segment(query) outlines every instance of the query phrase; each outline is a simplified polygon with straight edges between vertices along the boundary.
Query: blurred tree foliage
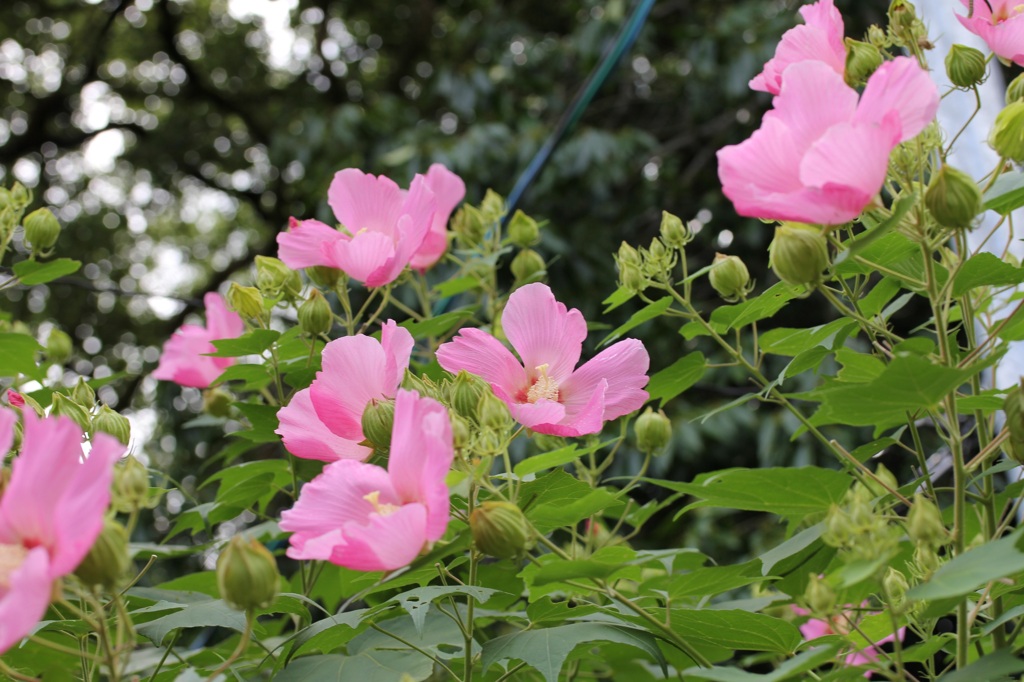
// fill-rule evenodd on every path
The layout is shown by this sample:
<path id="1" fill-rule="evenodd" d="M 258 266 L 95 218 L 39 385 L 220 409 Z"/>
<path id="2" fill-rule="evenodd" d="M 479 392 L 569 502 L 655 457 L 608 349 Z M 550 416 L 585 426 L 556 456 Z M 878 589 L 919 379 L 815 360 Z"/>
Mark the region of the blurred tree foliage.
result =
<path id="1" fill-rule="evenodd" d="M 76 278 L 9 294 L 4 308 L 24 318 L 53 319 L 77 339 L 72 375 L 122 377 L 100 390 L 102 400 L 134 413 L 152 465 L 177 477 L 195 474 L 195 460 L 215 453 L 210 429 L 171 430 L 201 404 L 199 393 L 147 380 L 163 341 L 207 292 L 231 278 L 246 279 L 253 255 L 277 253 L 274 238 L 291 216 L 331 218 L 324 196 L 333 172 L 349 165 L 404 181 L 438 160 L 468 179 L 470 201 L 478 201 L 488 186 L 506 194 L 622 26 L 633 6 L 625 0 L 558 2 L 534 0 L 416 0 L 361 3 L 319 0 L 6 0 L 0 11 L 0 173 L 34 188 L 37 204 L 53 206 L 66 227 L 58 249 L 89 264 Z M 520 207 L 548 223 L 540 250 L 551 261 L 550 278 L 561 299 L 593 316 L 615 287 L 611 254 L 622 239 L 643 245 L 656 235 L 662 208 L 677 214 L 701 232 L 690 250 L 694 268 L 709 263 L 717 249 L 742 255 L 762 287 L 774 280 L 765 267 L 770 228 L 736 216 L 718 188 L 714 152 L 754 130 L 770 100 L 746 85 L 797 17 L 793 0 L 660 0 L 638 40 L 528 192 Z M 676 457 L 659 460 L 655 474 L 689 479 L 700 470 L 736 465 L 800 463 L 816 455 L 810 442 L 789 443 L 795 425 L 780 413 L 740 409 L 701 424 L 677 421 Z M 676 415 L 690 416 L 731 399 L 732 374 L 726 368 L 669 406 Z M 690 350 L 672 328 L 640 330 L 652 351 L 653 369 L 660 369 Z M 847 19 L 847 35 L 859 35 L 883 14 L 887 2 L 838 2 Z M 697 289 L 709 307 L 719 304 L 709 289 Z M 816 322 L 805 305 L 796 327 Z"/>

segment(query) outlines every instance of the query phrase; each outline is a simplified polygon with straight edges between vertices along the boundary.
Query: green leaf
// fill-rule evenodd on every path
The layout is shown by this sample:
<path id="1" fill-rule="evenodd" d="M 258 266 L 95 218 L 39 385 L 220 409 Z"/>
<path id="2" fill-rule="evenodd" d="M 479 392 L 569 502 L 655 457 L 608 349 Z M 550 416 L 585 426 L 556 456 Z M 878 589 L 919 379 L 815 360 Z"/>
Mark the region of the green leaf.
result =
<path id="1" fill-rule="evenodd" d="M 720 332 L 732 329 L 738 329 L 754 322 L 774 316 L 780 310 L 790 301 L 803 293 L 803 287 L 798 287 L 779 282 L 756 297 L 735 305 L 721 306 L 715 309 L 711 316 L 710 321 Z"/>
<path id="2" fill-rule="evenodd" d="M 600 443 L 581 449 L 575 444 L 571 444 L 553 451 L 528 457 L 514 466 L 513 473 L 517 476 L 522 477 L 564 465 L 602 448 L 609 443 Z"/>
<path id="3" fill-rule="evenodd" d="M 614 546 L 601 548 L 588 558 L 567 560 L 555 559 L 549 560 L 532 575 L 532 584 L 538 586 L 580 578 L 588 578 L 603 579 L 611 576 L 624 567 L 636 558 L 636 552 L 626 547 Z"/>
<path id="4" fill-rule="evenodd" d="M 480 287 L 480 281 L 475 275 L 466 275 L 461 277 L 443 282 L 435 286 L 433 290 L 437 295 L 443 298 L 451 297 Z"/>
<path id="5" fill-rule="evenodd" d="M 864 251 L 868 246 L 882 238 L 899 225 L 903 218 L 916 203 L 918 197 L 916 193 L 911 193 L 901 196 L 892 206 L 890 216 L 883 221 L 844 243 L 844 249 L 836 257 L 834 265 L 839 265 L 852 256 Z"/>
<path id="6" fill-rule="evenodd" d="M 806 673 L 831 661 L 838 650 L 839 645 L 829 645 L 810 649 L 787 660 L 770 673 L 764 674 L 757 674 L 734 668 L 729 668 L 716 666 L 711 668 L 690 668 L 683 671 L 684 679 L 695 679 L 708 680 L 714 682 L 783 682 L 801 674 L 801 679 L 807 679 Z"/>
<path id="7" fill-rule="evenodd" d="M 607 313 L 617 308 L 630 300 L 636 296 L 636 293 L 624 288 L 620 287 L 601 303 L 606 306 L 604 313 Z"/>
<path id="8" fill-rule="evenodd" d="M 856 326 L 856 321 L 840 318 L 829 323 L 810 328 L 778 328 L 765 332 L 760 338 L 760 346 L 766 352 L 778 355 L 789 356 L 796 356 L 815 347 L 820 346 L 830 350 L 843 343 L 851 330 Z"/>
<path id="9" fill-rule="evenodd" d="M 414 338 L 419 339 L 430 337 L 440 337 L 457 325 L 472 318 L 476 308 L 465 308 L 448 312 L 419 322 L 409 320 L 403 321 L 399 326 L 406 328 Z"/>
<path id="10" fill-rule="evenodd" d="M 773 573 L 778 565 L 788 559 L 803 552 L 817 541 L 824 532 L 824 523 L 818 523 L 811 527 L 801 531 L 774 548 L 762 554 L 759 558 L 762 563 L 762 575 L 767 576 Z"/>
<path id="11" fill-rule="evenodd" d="M 22 284 L 29 286 L 43 284 L 78 271 L 82 262 L 67 258 L 60 258 L 55 260 L 43 263 L 32 260 L 21 261 L 13 266 L 14 274 L 18 276 Z"/>
<path id="12" fill-rule="evenodd" d="M 739 650 L 766 651 L 781 653 L 790 653 L 800 645 L 803 638 L 796 626 L 787 621 L 762 614 L 738 610 L 707 610 L 673 609 L 671 613 L 672 629 L 686 640 L 696 643 Z"/>
<path id="13" fill-rule="evenodd" d="M 740 510 L 768 512 L 793 520 L 799 520 L 809 515 L 827 511 L 831 505 L 840 502 L 852 480 L 843 472 L 811 466 L 798 468 L 728 469 L 701 475 L 691 483 L 680 483 L 668 481 L 657 481 L 663 487 L 695 496 L 700 500 L 683 509 L 678 515 L 696 507 L 721 507 Z"/>
<path id="14" fill-rule="evenodd" d="M 984 195 L 983 209 L 996 211 L 1002 215 L 1006 215 L 1020 207 L 1024 206 L 1024 174 L 1019 171 L 1013 171 L 1002 174 Z"/>
<path id="15" fill-rule="evenodd" d="M 348 611 L 320 620 L 297 632 L 292 641 L 292 649 L 289 656 L 293 655 L 305 649 L 311 650 L 330 651 L 355 635 L 358 627 L 368 616 L 379 612 L 379 609 L 361 609 L 353 611 Z"/>
<path id="16" fill-rule="evenodd" d="M 262 364 L 235 364 L 230 366 L 213 382 L 212 386 L 217 386 L 232 381 L 244 381 L 243 390 L 250 390 L 257 389 L 268 384 L 271 379 L 268 367 Z"/>
<path id="17" fill-rule="evenodd" d="M 34 377 L 38 374 L 38 367 L 35 361 L 35 353 L 42 350 L 40 344 L 33 338 L 27 335 L 15 333 L 0 333 L 0 376 L 13 377 L 22 374 Z"/>
<path id="18" fill-rule="evenodd" d="M 574 524 L 599 512 L 615 502 L 617 498 L 614 494 L 603 488 L 594 489 L 589 485 L 559 469 L 551 472 L 536 480 L 525 483 L 520 487 L 519 500 L 520 507 L 526 509 L 526 515 L 541 533 L 545 533 L 563 526 Z"/>
<path id="19" fill-rule="evenodd" d="M 754 583 L 760 582 L 764 579 L 754 561 L 730 566 L 712 566 L 698 568 L 688 573 L 665 576 L 660 576 L 644 583 L 644 590 L 656 590 L 667 593 L 674 602 L 687 598 L 712 596 Z"/>
<path id="20" fill-rule="evenodd" d="M 189 604 L 173 613 L 136 626 L 137 631 L 145 636 L 158 646 L 162 645 L 168 635 L 175 630 L 180 628 L 207 627 L 211 626 L 228 628 L 241 632 L 245 629 L 245 614 L 230 607 L 222 600 L 208 600 Z"/>
<path id="21" fill-rule="evenodd" d="M 627 332 L 642 324 L 655 318 L 661 315 L 672 306 L 672 297 L 666 296 L 649 304 L 635 313 L 624 323 L 607 335 L 598 345 L 603 346 L 617 339 Z"/>
<path id="22" fill-rule="evenodd" d="M 255 329 L 237 338 L 215 340 L 211 342 L 217 348 L 217 352 L 205 354 L 212 357 L 235 357 L 260 354 L 267 349 L 280 337 L 280 333 L 274 330 L 264 329 Z"/>
<path id="23" fill-rule="evenodd" d="M 1024 282 L 1024 268 L 1018 267 L 1004 261 L 991 253 L 983 252 L 969 258 L 962 264 L 953 282 L 953 296 L 960 296 L 973 288 L 981 286 L 1009 286 Z"/>
<path id="24" fill-rule="evenodd" d="M 433 667 L 432 661 L 418 652 L 410 650 L 389 650 L 374 649 L 351 656 L 335 654 L 302 657 L 294 660 L 273 678 L 277 682 L 350 682 L 355 679 L 361 682 L 396 682 L 407 674 L 415 680 L 425 679 L 431 674 Z"/>
<path id="25" fill-rule="evenodd" d="M 1013 654 L 1010 649 L 1003 649 L 984 656 L 973 663 L 956 671 L 948 673 L 939 678 L 940 682 L 977 682 L 981 680 L 993 681 L 1001 679 L 1024 671 L 1024 660 Z"/>
<path id="26" fill-rule="evenodd" d="M 836 353 L 836 361 L 843 365 L 836 376 L 840 381 L 848 383 L 865 383 L 874 380 L 885 371 L 886 365 L 876 356 L 866 353 L 860 353 L 849 348 L 841 348 Z"/>
<path id="27" fill-rule="evenodd" d="M 279 425 L 277 415 L 279 408 L 276 406 L 253 403 L 235 403 L 236 407 L 243 413 L 250 423 L 252 430 L 232 432 L 232 436 L 243 438 L 256 443 L 276 442 L 281 439 L 275 432 Z"/>
<path id="28" fill-rule="evenodd" d="M 699 352 L 693 352 L 682 357 L 671 365 L 651 376 L 647 389 L 651 400 L 661 400 L 661 406 L 693 386 L 704 374 L 707 368 L 705 356 Z"/>
<path id="29" fill-rule="evenodd" d="M 467 595 L 482 605 L 497 594 L 508 594 L 500 590 L 478 586 L 453 585 L 449 586 L 429 586 L 414 588 L 404 592 L 389 600 L 396 603 L 407 612 L 412 620 L 417 633 L 422 634 L 424 623 L 431 603 L 441 598 L 456 595 Z"/>
<path id="30" fill-rule="evenodd" d="M 645 631 L 600 623 L 583 622 L 535 630 L 525 630 L 493 639 L 484 644 L 481 664 L 484 672 L 497 662 L 507 659 L 519 660 L 534 668 L 549 682 L 557 682 L 562 666 L 570 654 L 577 646 L 598 641 L 614 642 L 638 648 L 659 663 L 664 671 L 667 666 L 653 636 Z"/>
<path id="31" fill-rule="evenodd" d="M 985 544 L 959 555 L 938 569 L 928 581 L 912 588 L 907 595 L 912 599 L 931 600 L 956 597 L 970 593 L 989 582 L 1024 571 L 1024 553 L 1018 545 L 1024 538 L 1024 529 L 1019 529 L 1011 535 Z"/>

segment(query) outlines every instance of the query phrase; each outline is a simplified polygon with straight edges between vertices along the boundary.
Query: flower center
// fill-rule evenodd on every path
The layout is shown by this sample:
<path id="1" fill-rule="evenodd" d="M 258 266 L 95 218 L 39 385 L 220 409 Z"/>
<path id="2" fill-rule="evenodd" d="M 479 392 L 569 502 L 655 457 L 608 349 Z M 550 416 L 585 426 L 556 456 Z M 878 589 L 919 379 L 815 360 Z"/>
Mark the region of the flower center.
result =
<path id="1" fill-rule="evenodd" d="M 380 491 L 374 491 L 363 496 L 363 499 L 367 500 L 372 506 L 375 512 L 382 516 L 387 516 L 398 510 L 400 506 L 387 503 L 380 503 L 379 499 Z"/>
<path id="2" fill-rule="evenodd" d="M 544 364 L 535 368 L 539 375 L 528 390 L 527 395 L 527 401 L 532 404 L 542 399 L 558 401 L 559 397 L 559 388 L 557 383 L 553 379 L 548 376 L 547 371 L 550 365 Z"/>
<path id="3" fill-rule="evenodd" d="M 10 583 L 11 575 L 21 566 L 28 554 L 28 549 L 21 545 L 0 544 L 0 589 L 6 589 L 10 587 Z"/>
<path id="4" fill-rule="evenodd" d="M 1012 7 L 1008 6 L 1004 9 L 998 10 L 992 13 L 992 21 L 993 25 L 1003 22 L 1024 11 L 1024 4 L 1019 4 Z"/>

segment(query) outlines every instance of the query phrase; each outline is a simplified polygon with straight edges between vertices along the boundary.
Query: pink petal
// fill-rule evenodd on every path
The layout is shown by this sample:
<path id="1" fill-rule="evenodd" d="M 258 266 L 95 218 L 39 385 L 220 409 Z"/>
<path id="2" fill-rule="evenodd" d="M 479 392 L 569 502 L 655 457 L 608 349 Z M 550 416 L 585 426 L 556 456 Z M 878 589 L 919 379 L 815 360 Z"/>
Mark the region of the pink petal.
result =
<path id="1" fill-rule="evenodd" d="M 586 323 L 578 309 L 567 310 L 566 306 L 556 300 L 549 287 L 542 283 L 532 283 L 518 289 L 510 296 L 501 318 L 503 331 L 523 361 L 529 380 L 539 376 L 538 367 L 547 365 L 547 374 L 558 383 L 569 376 L 579 359 L 586 334 Z"/>
<path id="2" fill-rule="evenodd" d="M 830 624 L 824 620 L 811 618 L 799 626 L 800 631 L 806 640 L 810 641 L 818 638 L 830 635 L 835 634 Z"/>
<path id="3" fill-rule="evenodd" d="M 0 460 L 10 450 L 13 444 L 15 432 L 15 425 L 19 414 L 13 410 L 0 408 Z"/>
<path id="4" fill-rule="evenodd" d="M 18 568 L 11 573 L 9 586 L 6 590 L 0 589 L 0 655 L 15 644 L 28 635 L 45 614 L 53 588 L 47 554 L 44 548 L 38 547 L 31 550 Z"/>
<path id="5" fill-rule="evenodd" d="M 356 441 L 342 438 L 333 433 L 320 419 L 313 406 L 309 388 L 296 392 L 288 405 L 278 411 L 279 426 L 276 433 L 282 436 L 286 449 L 297 457 L 320 460 L 330 462 L 340 459 L 364 460 L 372 453 L 372 449 L 361 445 Z"/>
<path id="6" fill-rule="evenodd" d="M 979 0 L 976 4 L 974 17 L 970 19 L 957 15 L 958 19 L 963 26 L 983 39 L 991 50 L 998 56 L 1024 66 L 1024 15 L 1017 13 L 1012 13 L 1007 20 L 992 24 L 990 16 L 982 17 L 979 9 L 984 8 L 984 13 L 988 15 L 988 9 L 983 1 Z"/>
<path id="7" fill-rule="evenodd" d="M 561 403 L 543 398 L 534 403 L 522 402 L 511 402 L 503 396 L 499 395 L 508 405 L 511 415 L 517 422 L 530 429 L 542 433 L 547 433 L 546 427 L 559 423 L 565 418 L 566 410 Z"/>
<path id="8" fill-rule="evenodd" d="M 295 269 L 317 266 L 338 267 L 332 256 L 334 244 L 347 239 L 341 232 L 317 220 L 312 219 L 301 221 L 291 218 L 289 231 L 277 234 L 279 250 L 278 256 L 289 267 Z"/>
<path id="9" fill-rule="evenodd" d="M 844 27 L 842 17 L 831 0 L 823 0 L 815 4 L 802 7 L 799 11 L 807 24 L 789 30 L 783 35 L 773 58 L 766 63 L 762 72 L 749 83 L 752 89 L 778 94 L 783 80 L 783 74 L 788 66 L 803 61 L 820 61 L 842 76 L 845 68 L 845 47 L 843 41 Z"/>
<path id="10" fill-rule="evenodd" d="M 432 164 L 426 174 L 426 181 L 435 198 L 436 208 L 429 232 L 421 245 L 410 261 L 410 266 L 421 271 L 431 267 L 440 259 L 447 247 L 447 226 L 452 213 L 459 202 L 464 198 L 466 191 L 464 180 L 441 164 Z"/>
<path id="11" fill-rule="evenodd" d="M 371 337 L 362 334 L 333 340 L 326 345 L 322 354 L 323 367 L 310 387 L 311 402 L 319 418 L 333 433 L 342 438 L 358 442 L 364 440 L 361 425 L 362 414 L 370 400 L 393 397 L 396 386 L 388 383 L 388 359 L 380 343 Z"/>
<path id="12" fill-rule="evenodd" d="M 801 154 L 830 128 L 836 124 L 849 121 L 857 109 L 858 93 L 844 82 L 843 77 L 820 61 L 804 61 L 786 68 L 786 80 L 779 95 L 773 99 L 773 109 L 764 115 L 764 121 L 777 120 L 786 126 L 791 137 L 791 144 L 796 146 L 794 153 Z"/>
<path id="13" fill-rule="evenodd" d="M 425 176 L 417 174 L 413 179 L 409 190 L 405 195 L 399 220 L 396 227 L 396 260 L 400 262 L 399 272 L 406 266 L 421 247 L 432 227 L 437 211 L 437 202 L 428 180 Z"/>
<path id="14" fill-rule="evenodd" d="M 329 561 L 354 570 L 367 571 L 395 570 L 411 563 L 420 553 L 428 541 L 426 533 L 427 511 L 422 504 L 408 504 L 387 515 L 373 514 L 363 523 L 348 522 L 343 530 L 346 541 L 344 548 L 336 548 Z"/>
<path id="15" fill-rule="evenodd" d="M 401 266 L 392 276 L 392 266 L 395 262 L 396 246 L 394 240 L 391 236 L 378 232 L 359 232 L 350 240 L 336 242 L 330 246 L 330 255 L 337 268 L 342 270 L 350 277 L 372 287 L 381 286 L 393 280 L 401 270 Z"/>
<path id="16" fill-rule="evenodd" d="M 891 117 L 884 125 L 844 123 L 834 126 L 814 144 L 802 160 L 800 175 L 805 185 L 823 187 L 831 185 L 853 188 L 862 192 L 864 206 L 882 187 L 888 167 L 889 156 L 892 149 L 893 133 L 900 125 Z"/>
<path id="17" fill-rule="evenodd" d="M 159 364 L 152 374 L 155 379 L 171 381 L 180 385 L 206 389 L 223 371 L 214 358 L 204 356 L 216 350 L 210 341 L 210 334 L 205 328 L 194 325 L 182 325 L 164 345 Z M 224 358 L 230 363 L 232 358 Z"/>
<path id="18" fill-rule="evenodd" d="M 634 339 L 625 339 L 610 346 L 580 367 L 561 387 L 561 401 L 566 405 L 568 418 L 574 415 L 590 400 L 590 396 L 598 387 L 602 380 L 606 380 L 608 388 L 605 393 L 603 420 L 612 420 L 639 409 L 650 397 L 643 388 L 648 382 L 649 356 L 641 341 Z"/>
<path id="19" fill-rule="evenodd" d="M 230 339 L 240 337 L 245 329 L 244 323 L 239 314 L 229 309 L 224 298 L 216 292 L 210 292 L 204 295 L 207 322 L 206 326 L 211 340 Z"/>
<path id="20" fill-rule="evenodd" d="M 799 176 L 799 168 L 804 150 L 798 148 L 788 126 L 776 119 L 763 120 L 761 127 L 742 143 L 724 147 L 717 152 L 719 177 L 725 194 L 731 199 L 740 214 L 759 217 L 750 207 L 757 205 L 762 194 L 788 194 L 801 191 L 802 187 Z"/>
<path id="21" fill-rule="evenodd" d="M 899 123 L 898 141 L 905 141 L 917 135 L 934 119 L 939 103 L 939 95 L 936 87 L 926 71 L 922 69 L 915 59 L 908 57 L 897 57 L 879 67 L 869 78 L 853 119 L 853 123 L 872 123 L 881 125 L 891 112 L 896 112 Z"/>
<path id="22" fill-rule="evenodd" d="M 454 455 L 450 420 L 446 409 L 432 398 L 420 397 L 413 391 L 399 390 L 397 394 L 388 469 L 395 492 L 403 503 L 421 502 L 426 510 L 426 538 L 431 541 L 439 539 L 444 533 L 450 517 L 449 494 L 445 479 L 451 467 Z"/>
<path id="23" fill-rule="evenodd" d="M 328 202 L 340 223 L 352 236 L 363 230 L 380 233 L 393 241 L 397 235 L 395 228 L 402 211 L 403 197 L 401 190 L 395 182 L 385 176 L 375 176 L 353 168 L 337 171 L 328 190 Z"/>
<path id="24" fill-rule="evenodd" d="M 461 369 L 480 377 L 495 387 L 499 387 L 515 401 L 517 394 L 526 390 L 528 386 L 525 370 L 508 349 L 492 336 L 478 329 L 472 328 L 463 328 L 453 340 L 440 346 L 435 355 L 442 368 L 456 375 Z"/>
<path id="25" fill-rule="evenodd" d="M 394 397 L 409 365 L 412 351 L 415 342 L 410 332 L 405 327 L 399 327 L 393 320 L 389 320 L 382 325 L 381 338 L 381 346 L 385 354 L 384 392 L 387 397 Z"/>

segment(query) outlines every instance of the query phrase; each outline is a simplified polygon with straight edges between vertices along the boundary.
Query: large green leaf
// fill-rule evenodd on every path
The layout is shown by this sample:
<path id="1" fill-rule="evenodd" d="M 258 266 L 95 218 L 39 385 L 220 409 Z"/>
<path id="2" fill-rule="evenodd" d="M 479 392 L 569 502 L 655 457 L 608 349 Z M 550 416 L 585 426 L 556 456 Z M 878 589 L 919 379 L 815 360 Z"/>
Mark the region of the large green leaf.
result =
<path id="1" fill-rule="evenodd" d="M 838 649 L 838 645 L 833 644 L 810 649 L 787 660 L 778 666 L 774 671 L 764 674 L 755 674 L 736 668 L 717 667 L 707 668 L 692 668 L 682 671 L 686 679 L 694 679 L 707 680 L 714 682 L 783 682 L 801 674 L 803 679 L 809 678 L 804 674 L 831 661 Z"/>
<path id="2" fill-rule="evenodd" d="M 21 261 L 13 266 L 13 270 L 24 285 L 30 286 L 42 284 L 55 280 L 63 276 L 77 272 L 81 265 L 80 261 L 67 258 L 60 258 L 49 262 L 40 262 L 32 260 Z"/>
<path id="3" fill-rule="evenodd" d="M 521 661 L 534 668 L 549 682 L 557 682 L 563 664 L 573 650 L 583 644 L 601 641 L 625 644 L 639 649 L 661 665 L 665 670 L 665 662 L 653 636 L 646 631 L 601 623 L 582 622 L 550 628 L 522 631 L 490 640 L 483 645 L 482 667 L 485 671 L 500 660 L 513 659 Z"/>
<path id="4" fill-rule="evenodd" d="M 741 650 L 766 651 L 781 653 L 791 653 L 801 644 L 803 638 L 796 626 L 787 621 L 762 614 L 739 610 L 705 610 L 673 609 L 671 613 L 671 628 L 686 640 L 696 643 Z"/>
<path id="5" fill-rule="evenodd" d="M 605 345 L 619 338 L 627 332 L 638 326 L 659 316 L 671 307 L 673 298 L 668 295 L 649 304 L 632 315 L 629 319 L 606 336 L 599 344 L 599 346 Z"/>
<path id="6" fill-rule="evenodd" d="M 412 620 L 417 633 L 421 634 L 431 603 L 441 598 L 459 595 L 470 597 L 482 604 L 486 602 L 497 594 L 507 594 L 500 590 L 477 586 L 455 585 L 441 585 L 414 588 L 398 595 L 390 600 L 401 606 L 409 615 Z"/>
<path id="7" fill-rule="evenodd" d="M 636 552 L 628 547 L 618 546 L 600 548 L 588 558 L 564 560 L 553 556 L 545 559 L 542 566 L 532 573 L 532 584 L 538 586 L 582 578 L 599 579 L 609 578 L 636 559 Z"/>
<path id="8" fill-rule="evenodd" d="M 405 327 L 413 337 L 418 339 L 442 336 L 456 326 L 472 318 L 476 308 L 466 308 L 448 312 L 419 322 L 412 320 L 406 320 L 399 325 Z"/>
<path id="9" fill-rule="evenodd" d="M 571 444 L 546 453 L 537 454 L 526 458 L 514 466 L 513 473 L 521 477 L 568 464 L 590 453 L 598 450 L 606 445 L 606 443 L 599 443 L 586 448 L 581 448 L 575 444 Z"/>
<path id="10" fill-rule="evenodd" d="M 217 350 L 217 352 L 206 354 L 213 357 L 234 357 L 259 354 L 267 349 L 282 335 L 278 331 L 266 329 L 255 329 L 235 339 L 223 339 L 211 341 Z"/>
<path id="11" fill-rule="evenodd" d="M 651 376 L 650 381 L 646 388 L 651 400 L 660 400 L 663 407 L 666 403 L 691 387 L 703 376 L 707 368 L 705 356 L 699 352 L 693 352 L 682 357 L 671 365 Z"/>
<path id="12" fill-rule="evenodd" d="M 973 663 L 961 669 L 942 676 L 939 682 L 972 682 L 1001 680 L 1024 671 L 1024 661 L 1008 649 L 1003 649 L 982 657 Z"/>
<path id="13" fill-rule="evenodd" d="M 0 333 L 0 376 L 15 377 L 19 374 L 23 374 L 35 377 L 39 371 L 35 361 L 35 353 L 42 350 L 38 342 L 30 336 L 24 334 L 10 333 Z"/>
<path id="14" fill-rule="evenodd" d="M 603 488 L 594 488 L 561 470 L 555 470 L 542 477 L 521 486 L 519 496 L 520 506 L 526 508 L 526 515 L 542 533 L 567 525 L 571 525 L 599 512 L 615 502 L 617 498 L 612 492 Z"/>
<path id="15" fill-rule="evenodd" d="M 407 650 L 397 650 L 391 651 L 376 649 L 350 656 L 335 654 L 302 657 L 294 660 L 274 677 L 275 682 L 351 682 L 355 680 L 359 682 L 396 682 L 407 675 L 413 680 L 423 680 L 430 676 L 434 667 L 432 661 L 418 652 Z"/>
<path id="16" fill-rule="evenodd" d="M 1024 529 L 1019 529 L 1011 535 L 985 544 L 961 554 L 938 569 L 928 581 L 914 587 L 908 593 L 908 597 L 915 599 L 932 600 L 955 597 L 967 594 L 992 581 L 1024 571 L 1024 553 L 1021 546 L 1024 542 Z"/>
<path id="17" fill-rule="evenodd" d="M 1009 286 L 1024 282 L 1024 268 L 1010 264 L 990 253 L 983 252 L 969 258 L 962 264 L 953 281 L 953 296 L 960 296 L 973 288 L 981 286 Z"/>
<path id="18" fill-rule="evenodd" d="M 787 356 L 796 356 L 819 345 L 830 350 L 843 343 L 849 333 L 856 325 L 855 321 L 843 318 L 825 324 L 810 328 L 776 328 L 762 334 L 760 338 L 760 346 L 765 352 Z"/>
<path id="19" fill-rule="evenodd" d="M 241 632 L 245 627 L 245 614 L 230 607 L 222 600 L 212 600 L 207 598 L 207 600 L 188 604 L 171 614 L 137 625 L 136 629 L 160 647 L 168 635 L 176 629 L 213 626 L 229 628 Z"/>
<path id="20" fill-rule="evenodd" d="M 717 307 L 711 314 L 710 324 L 720 334 L 732 329 L 738 329 L 754 322 L 774 316 L 780 310 L 790 301 L 803 293 L 803 288 L 789 285 L 783 282 L 779 282 L 759 295 L 737 304 Z M 684 326 L 679 332 L 688 339 L 707 334 L 703 327 L 694 321 Z"/>
<path id="21" fill-rule="evenodd" d="M 1001 214 L 1006 215 L 1020 207 L 1024 206 L 1024 174 L 1019 171 L 1013 171 L 1002 174 L 990 188 L 985 192 L 983 208 L 987 210 L 994 210 Z"/>

